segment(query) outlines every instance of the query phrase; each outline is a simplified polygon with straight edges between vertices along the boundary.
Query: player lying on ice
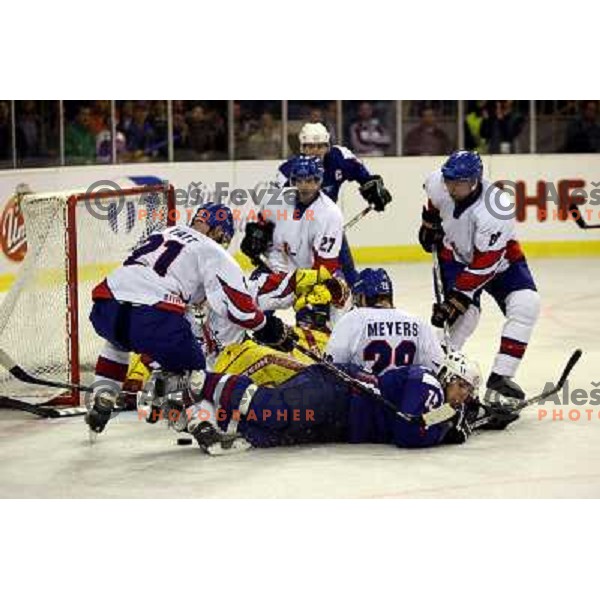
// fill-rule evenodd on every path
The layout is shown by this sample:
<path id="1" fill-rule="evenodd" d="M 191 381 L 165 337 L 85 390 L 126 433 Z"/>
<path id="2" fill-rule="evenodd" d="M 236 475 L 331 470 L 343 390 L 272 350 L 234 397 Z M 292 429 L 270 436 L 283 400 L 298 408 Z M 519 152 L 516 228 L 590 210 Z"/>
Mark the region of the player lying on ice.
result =
<path id="1" fill-rule="evenodd" d="M 188 306 L 206 301 L 212 310 L 239 327 L 253 331 L 257 341 L 287 350 L 291 349 L 291 333 L 278 317 L 263 314 L 249 292 L 242 270 L 225 249 L 234 233 L 233 216 L 226 206 L 208 203 L 198 208 L 189 225 L 176 225 L 150 235 L 124 262 L 93 290 L 93 304 L 90 319 L 98 335 L 105 339 L 105 344 L 97 360 L 95 392 L 86 420 L 92 431 L 101 432 L 108 421 L 128 368 L 130 352 L 150 355 L 165 370 L 177 376 L 204 369 L 206 364 L 202 348 L 185 313 Z"/>
<path id="2" fill-rule="evenodd" d="M 423 447 L 446 443 L 463 443 L 470 433 L 470 422 L 477 419 L 480 409 L 477 399 L 480 377 L 479 366 L 458 352 L 445 357 L 431 327 L 416 317 L 393 307 L 393 292 L 390 279 L 383 269 L 364 269 L 354 289 L 355 308 L 335 325 L 327 350 L 346 364 L 316 363 L 273 387 L 258 386 L 248 377 L 225 373 L 197 373 L 189 379 L 192 398 L 202 399 L 190 408 L 179 394 L 157 400 L 151 382 L 140 398 L 153 422 L 161 417 L 169 419 L 178 431 L 189 430 L 203 449 L 212 454 L 232 453 L 254 446 L 261 447 L 307 443 L 341 442 L 362 443 L 387 443 L 405 447 Z M 517 417 L 513 415 L 498 415 L 485 424 L 487 429 L 501 429 Z M 425 425 L 436 414 L 441 420 Z M 372 367 L 376 374 L 360 368 Z"/>
<path id="3" fill-rule="evenodd" d="M 309 366 L 285 382 L 274 387 L 256 386 L 249 377 L 198 371 L 190 381 L 194 398 L 204 398 L 188 408 L 168 401 L 161 406 L 155 404 L 147 410 L 160 411 L 150 422 L 157 421 L 162 416 L 174 422 L 176 430 L 190 432 L 203 450 L 212 455 L 234 453 L 253 447 L 285 446 L 310 443 L 384 443 L 409 448 L 421 448 L 447 443 L 463 443 L 470 434 L 467 404 L 476 402 L 480 379 L 479 367 L 457 351 L 447 356 L 438 375 L 419 365 L 394 368 L 379 376 L 365 373 L 353 365 L 337 365 L 316 364 Z M 426 426 L 424 419 L 433 412 L 443 413 L 442 421 Z M 351 376 L 349 380 L 340 378 L 338 369 Z M 386 407 L 376 398 L 379 394 L 389 403 Z"/>
<path id="4" fill-rule="evenodd" d="M 419 240 L 426 252 L 438 252 L 445 298 L 442 303 L 434 305 L 431 321 L 434 326 L 441 328 L 448 324 L 451 348 L 460 349 L 476 328 L 480 317 L 480 304 L 482 292 L 490 294 L 506 317 L 497 354 L 487 382 L 487 399 L 498 399 L 508 406 L 517 406 L 524 398 L 523 390 L 512 380 L 525 352 L 539 314 L 540 300 L 532 275 L 516 237 L 514 214 L 506 214 L 511 201 L 506 193 L 489 181 L 482 178 L 483 166 L 479 155 L 474 152 L 460 151 L 452 154 L 440 169 L 429 175 L 424 184 L 428 205 L 423 209 Z"/>

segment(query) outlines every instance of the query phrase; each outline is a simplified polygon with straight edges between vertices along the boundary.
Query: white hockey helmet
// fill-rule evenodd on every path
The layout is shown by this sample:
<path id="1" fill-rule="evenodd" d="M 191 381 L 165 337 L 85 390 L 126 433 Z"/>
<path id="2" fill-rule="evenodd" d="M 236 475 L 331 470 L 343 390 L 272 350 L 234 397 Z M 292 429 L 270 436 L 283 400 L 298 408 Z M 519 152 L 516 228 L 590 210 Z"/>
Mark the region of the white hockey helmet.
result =
<path id="1" fill-rule="evenodd" d="M 308 144 L 329 144 L 330 140 L 330 135 L 325 126 L 321 123 L 305 123 L 299 133 L 299 140 L 301 145 Z"/>
<path id="2" fill-rule="evenodd" d="M 438 378 L 443 386 L 449 384 L 454 378 L 458 377 L 470 385 L 473 389 L 472 396 L 477 398 L 482 378 L 479 364 L 475 361 L 469 359 L 462 352 L 456 351 L 451 351 L 445 358 L 439 371 Z"/>

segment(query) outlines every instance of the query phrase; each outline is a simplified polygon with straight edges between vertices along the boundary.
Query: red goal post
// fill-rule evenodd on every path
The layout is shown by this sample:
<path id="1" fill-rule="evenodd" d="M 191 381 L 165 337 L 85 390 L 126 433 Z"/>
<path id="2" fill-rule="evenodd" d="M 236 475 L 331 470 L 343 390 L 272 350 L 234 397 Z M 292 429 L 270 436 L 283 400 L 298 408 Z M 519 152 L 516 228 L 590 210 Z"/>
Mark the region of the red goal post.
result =
<path id="1" fill-rule="evenodd" d="M 129 187 L 89 192 L 79 190 L 29 194 L 22 197 L 20 209 L 23 216 L 27 238 L 27 253 L 14 283 L 0 305 L 0 348 L 6 349 L 20 365 L 36 376 L 71 383 L 88 383 L 92 380 L 96 357 L 104 341 L 95 334 L 88 317 L 91 307 L 91 290 L 107 274 L 122 263 L 131 250 L 150 234 L 175 223 L 176 213 L 174 190 L 168 183 L 157 185 Z M 80 405 L 80 394 L 21 383 L 8 373 L 0 373 L 0 396 L 41 404 Z"/>

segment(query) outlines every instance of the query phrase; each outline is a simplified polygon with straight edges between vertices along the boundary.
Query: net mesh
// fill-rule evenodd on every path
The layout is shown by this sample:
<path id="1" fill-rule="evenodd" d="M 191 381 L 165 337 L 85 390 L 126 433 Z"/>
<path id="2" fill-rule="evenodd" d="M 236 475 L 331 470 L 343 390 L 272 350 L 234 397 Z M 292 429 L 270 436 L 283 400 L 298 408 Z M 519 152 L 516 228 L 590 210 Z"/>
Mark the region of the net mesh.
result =
<path id="1" fill-rule="evenodd" d="M 28 195 L 20 202 L 27 235 L 27 254 L 15 281 L 0 307 L 0 347 L 6 350 L 17 363 L 36 376 L 57 381 L 71 382 L 71 365 L 69 285 L 77 285 L 79 324 L 77 334 L 81 383 L 89 383 L 92 379 L 96 359 L 103 342 L 94 331 L 89 319 L 92 288 L 112 270 L 148 235 L 167 226 L 169 203 L 168 187 L 124 190 L 119 195 L 81 199 L 74 192 Z M 36 403 L 45 402 L 63 394 L 60 390 L 22 383 L 4 371 L 0 376 L 0 395 Z M 69 237 L 74 237 L 77 250 L 77 282 L 69 281 L 68 252 Z M 69 227 L 68 214 L 69 202 L 75 205 L 75 228 Z"/>

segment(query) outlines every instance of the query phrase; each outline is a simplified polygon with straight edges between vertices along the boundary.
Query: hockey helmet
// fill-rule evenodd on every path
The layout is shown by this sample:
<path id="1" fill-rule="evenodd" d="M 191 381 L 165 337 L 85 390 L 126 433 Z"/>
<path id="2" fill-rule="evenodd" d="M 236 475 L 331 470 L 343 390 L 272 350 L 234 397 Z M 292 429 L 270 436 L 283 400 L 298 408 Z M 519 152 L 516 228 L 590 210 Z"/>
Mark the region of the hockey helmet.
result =
<path id="1" fill-rule="evenodd" d="M 483 172 L 483 165 L 480 157 L 477 152 L 466 151 L 457 151 L 452 153 L 441 168 L 444 179 L 451 181 L 458 181 L 467 180 L 472 181 L 481 179 Z"/>
<path id="2" fill-rule="evenodd" d="M 382 268 L 377 269 L 367 268 L 360 272 L 357 280 L 352 289 L 353 295 L 357 295 L 361 294 L 370 299 L 386 295 L 393 296 L 393 285 L 391 279 L 386 271 Z"/>
<path id="3" fill-rule="evenodd" d="M 223 204 L 208 202 L 210 203 L 201 204 L 193 214 L 189 223 L 191 225 L 198 219 L 202 222 L 207 224 L 210 229 L 220 228 L 225 239 L 221 243 L 227 246 L 234 234 L 234 221 L 232 213 L 229 207 Z"/>
<path id="4" fill-rule="evenodd" d="M 321 123 L 306 123 L 300 131 L 299 136 L 300 145 L 309 144 L 329 144 L 330 140 L 330 135 L 325 126 Z"/>

